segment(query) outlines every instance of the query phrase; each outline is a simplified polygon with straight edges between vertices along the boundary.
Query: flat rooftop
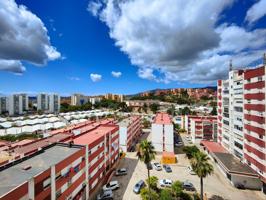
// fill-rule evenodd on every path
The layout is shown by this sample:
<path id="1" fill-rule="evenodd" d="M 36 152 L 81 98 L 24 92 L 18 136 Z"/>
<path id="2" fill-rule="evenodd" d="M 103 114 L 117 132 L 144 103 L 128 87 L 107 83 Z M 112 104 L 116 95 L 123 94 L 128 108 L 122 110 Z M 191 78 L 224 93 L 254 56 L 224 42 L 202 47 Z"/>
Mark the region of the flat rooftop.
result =
<path id="1" fill-rule="evenodd" d="M 157 114 L 156 115 L 154 121 L 155 124 L 172 124 L 171 118 L 170 118 L 169 114 L 165 113 L 159 113 Z"/>
<path id="2" fill-rule="evenodd" d="M 122 120 L 122 121 L 117 124 L 122 127 L 127 127 L 132 123 L 139 117 L 136 116 L 132 116 L 127 118 L 126 118 Z"/>
<path id="3" fill-rule="evenodd" d="M 102 124 L 98 126 L 91 130 L 88 130 L 88 132 L 84 134 L 79 135 L 78 137 L 73 140 L 74 144 L 83 145 L 87 145 L 91 144 L 106 134 L 117 128 L 117 126 L 113 125 L 102 125 Z"/>
<path id="4" fill-rule="evenodd" d="M 203 140 L 199 143 L 202 145 L 210 152 L 213 153 L 229 153 L 226 150 L 226 149 L 216 142 L 204 140 Z"/>
<path id="5" fill-rule="evenodd" d="M 76 152 L 80 150 L 80 147 L 74 146 L 70 147 L 67 145 L 60 144 L 56 144 L 56 145 L 50 147 L 28 159 L 12 166 L 1 171 L 0 172 L 0 197 L 8 192 L 13 189 L 27 181 L 31 178 L 46 170 L 50 168 L 50 166 L 54 165 L 58 163 Z M 22 169 L 26 166 L 31 166 L 31 168 L 27 170 Z"/>
<path id="6" fill-rule="evenodd" d="M 214 155 L 228 171 L 228 172 L 232 173 L 236 173 L 241 174 L 252 176 L 258 176 L 258 174 L 254 171 L 247 165 L 242 163 L 231 154 L 227 153 L 217 153 L 217 151 Z"/>

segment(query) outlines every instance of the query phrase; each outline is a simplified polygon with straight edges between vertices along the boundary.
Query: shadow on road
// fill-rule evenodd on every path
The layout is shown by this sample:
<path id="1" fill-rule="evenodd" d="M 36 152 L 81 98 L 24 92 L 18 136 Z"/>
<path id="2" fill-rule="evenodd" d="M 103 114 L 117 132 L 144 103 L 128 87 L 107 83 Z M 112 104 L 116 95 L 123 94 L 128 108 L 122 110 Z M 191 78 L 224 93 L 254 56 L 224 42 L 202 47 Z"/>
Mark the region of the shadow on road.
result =
<path id="1" fill-rule="evenodd" d="M 222 197 L 218 195 L 213 195 L 209 198 L 207 199 L 210 200 L 228 200 L 226 199 L 225 199 Z"/>

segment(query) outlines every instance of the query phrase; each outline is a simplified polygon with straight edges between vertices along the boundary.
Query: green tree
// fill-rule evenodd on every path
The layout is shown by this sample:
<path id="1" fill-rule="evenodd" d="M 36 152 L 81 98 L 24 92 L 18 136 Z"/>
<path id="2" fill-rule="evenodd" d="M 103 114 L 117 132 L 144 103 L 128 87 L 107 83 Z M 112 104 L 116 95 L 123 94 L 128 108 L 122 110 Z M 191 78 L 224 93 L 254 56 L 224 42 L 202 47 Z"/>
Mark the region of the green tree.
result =
<path id="1" fill-rule="evenodd" d="M 174 196 L 175 197 L 179 197 L 182 192 L 182 183 L 180 181 L 176 181 L 172 184 L 171 189 Z"/>
<path id="2" fill-rule="evenodd" d="M 175 116 L 175 109 L 174 105 L 171 105 L 171 108 L 168 109 L 167 112 L 169 115 Z"/>
<path id="3" fill-rule="evenodd" d="M 156 191 L 158 190 L 157 181 L 158 183 L 158 178 L 156 176 L 152 176 L 148 179 L 146 179 L 147 184 L 150 185 L 150 188 Z"/>
<path id="4" fill-rule="evenodd" d="M 143 110 L 146 114 L 147 112 L 148 107 L 146 103 L 145 102 L 143 106 Z"/>
<path id="5" fill-rule="evenodd" d="M 150 108 L 153 113 L 156 113 L 159 109 L 159 105 L 155 103 L 154 103 L 150 105 Z"/>
<path id="6" fill-rule="evenodd" d="M 159 200 L 159 195 L 154 190 L 150 190 L 146 188 L 142 188 L 140 194 L 142 199 L 145 200 Z"/>
<path id="7" fill-rule="evenodd" d="M 160 198 L 158 199 L 163 200 L 172 200 L 173 199 L 172 196 L 171 191 L 168 189 L 162 189 L 160 193 Z"/>
<path id="8" fill-rule="evenodd" d="M 156 151 L 155 153 L 154 147 L 150 141 L 144 140 L 139 144 L 137 146 L 137 156 L 140 161 L 144 162 L 144 163 L 146 166 L 148 174 L 148 180 L 150 180 L 150 171 L 149 166 L 151 163 L 151 161 L 155 159 Z M 149 182 L 148 183 L 148 187 L 150 195 L 150 200 L 152 199 L 151 196 L 151 188 Z"/>
<path id="9" fill-rule="evenodd" d="M 210 114 L 213 115 L 217 115 L 217 110 L 216 106 L 213 106 L 212 110 Z"/>
<path id="10" fill-rule="evenodd" d="M 144 128 L 150 128 L 151 126 L 151 122 L 144 118 L 142 124 Z"/>
<path id="11" fill-rule="evenodd" d="M 196 174 L 197 174 L 200 179 L 201 193 L 201 200 L 203 200 L 203 178 L 207 177 L 207 176 L 212 174 L 213 172 L 213 166 L 209 163 L 209 159 L 210 159 L 206 154 L 199 151 L 199 152 L 193 154 L 193 156 L 191 160 L 190 160 L 192 168 Z"/>
<path id="12" fill-rule="evenodd" d="M 185 146 L 183 149 L 183 150 L 186 154 L 187 158 L 189 159 L 193 158 L 193 155 L 198 152 L 200 151 L 197 146 L 193 145 L 194 146 Z"/>

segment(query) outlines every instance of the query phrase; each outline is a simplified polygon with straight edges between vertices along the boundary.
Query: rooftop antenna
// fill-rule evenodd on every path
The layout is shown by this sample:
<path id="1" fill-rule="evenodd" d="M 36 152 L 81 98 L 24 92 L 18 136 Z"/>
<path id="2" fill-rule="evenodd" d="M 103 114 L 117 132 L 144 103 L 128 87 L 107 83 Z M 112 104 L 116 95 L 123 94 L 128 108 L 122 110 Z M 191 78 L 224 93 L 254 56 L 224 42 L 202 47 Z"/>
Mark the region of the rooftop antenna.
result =
<path id="1" fill-rule="evenodd" d="M 263 56 L 263 64 L 266 65 L 266 53 L 264 53 Z"/>
<path id="2" fill-rule="evenodd" d="M 232 58 L 229 62 L 229 72 L 233 70 L 232 62 Z"/>

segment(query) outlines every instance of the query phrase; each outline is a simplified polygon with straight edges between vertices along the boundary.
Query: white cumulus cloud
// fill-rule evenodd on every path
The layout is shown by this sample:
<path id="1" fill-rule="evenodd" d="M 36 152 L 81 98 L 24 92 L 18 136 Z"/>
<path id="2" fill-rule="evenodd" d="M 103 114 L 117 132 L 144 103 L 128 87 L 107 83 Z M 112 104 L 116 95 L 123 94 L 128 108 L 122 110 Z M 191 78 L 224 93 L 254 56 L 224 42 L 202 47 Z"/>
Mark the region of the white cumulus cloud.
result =
<path id="1" fill-rule="evenodd" d="M 113 71 L 111 73 L 113 77 L 118 78 L 122 75 L 122 73 L 118 71 L 119 72 Z"/>
<path id="2" fill-rule="evenodd" d="M 6 0 L 0 2 L 0 58 L 1 62 L 7 62 L 11 65 L 6 65 L 6 68 L 1 67 L 0 70 L 13 71 L 16 73 L 19 71 L 21 72 L 25 71 L 25 66 L 24 68 L 20 61 L 26 61 L 34 64 L 39 66 L 47 63 L 47 61 L 52 60 L 58 59 L 61 55 L 50 43 L 50 39 L 47 34 L 47 30 L 42 21 L 34 14 L 30 11 L 23 5 L 17 5 L 14 0 Z"/>
<path id="3" fill-rule="evenodd" d="M 138 67 L 138 73 L 139 77 L 160 82 L 179 81 L 202 82 L 212 82 L 219 78 L 225 78 L 229 59 L 238 59 L 242 62 L 236 61 L 234 63 L 242 67 L 257 59 L 261 58 L 263 49 L 266 44 L 266 29 L 247 30 L 234 24 L 220 24 L 218 23 L 223 11 L 230 8 L 235 1 L 233 0 L 218 0 L 214 1 L 206 0 L 131 0 L 103 0 L 96 2 L 101 3 L 101 9 L 98 9 L 96 16 L 108 26 L 110 31 L 109 35 L 115 41 L 115 45 L 122 51 L 128 55 L 132 64 Z M 244 55 L 248 58 L 242 59 Z"/>
<path id="4" fill-rule="evenodd" d="M 93 82 L 97 82 L 101 80 L 102 79 L 102 75 L 98 74 L 91 73 L 90 76 L 90 77 Z"/>
<path id="5" fill-rule="evenodd" d="M 266 15 L 266 0 L 260 0 L 254 4 L 247 12 L 245 20 L 246 19 L 249 23 L 253 23 L 255 22 L 261 18 Z"/>

